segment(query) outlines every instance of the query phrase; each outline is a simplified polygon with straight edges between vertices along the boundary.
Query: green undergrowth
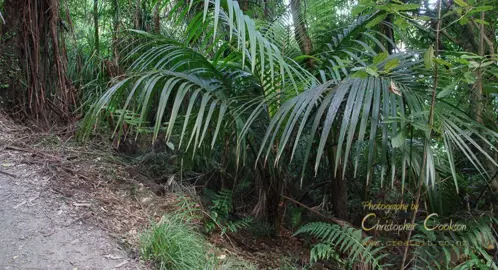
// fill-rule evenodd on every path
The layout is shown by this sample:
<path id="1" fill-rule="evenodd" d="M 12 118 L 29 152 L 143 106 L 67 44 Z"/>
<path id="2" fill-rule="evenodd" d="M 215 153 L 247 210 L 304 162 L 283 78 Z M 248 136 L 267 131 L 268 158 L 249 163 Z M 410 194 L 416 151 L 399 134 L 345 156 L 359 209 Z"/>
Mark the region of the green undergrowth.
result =
<path id="1" fill-rule="evenodd" d="M 210 245 L 203 235 L 199 233 L 186 214 L 170 213 L 165 215 L 159 222 L 152 224 L 150 228 L 142 234 L 140 245 L 141 256 L 145 260 L 154 263 L 158 269 L 176 269 L 180 270 L 195 269 L 257 269 L 254 265 L 226 255 Z"/>

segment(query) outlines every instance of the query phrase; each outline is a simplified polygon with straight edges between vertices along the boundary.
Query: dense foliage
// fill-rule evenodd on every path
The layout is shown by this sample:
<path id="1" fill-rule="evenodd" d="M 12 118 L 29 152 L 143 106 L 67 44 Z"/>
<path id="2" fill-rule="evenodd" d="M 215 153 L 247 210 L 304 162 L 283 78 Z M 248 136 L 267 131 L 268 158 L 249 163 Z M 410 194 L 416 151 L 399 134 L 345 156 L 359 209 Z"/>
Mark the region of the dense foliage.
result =
<path id="1" fill-rule="evenodd" d="M 342 266 L 431 268 L 498 269 L 496 206 L 498 195 L 498 124 L 497 5 L 496 1 L 438 1 L 304 0 L 277 1 L 191 0 L 77 1 L 63 0 L 59 5 L 57 34 L 51 40 L 61 40 L 64 55 L 54 65 L 60 69 L 55 83 L 46 82 L 52 87 L 64 87 L 62 105 L 44 107 L 43 121 L 50 121 L 51 110 L 60 116 L 84 114 L 78 135 L 85 140 L 95 132 L 105 132 L 110 127 L 118 145 L 138 139 L 152 141 L 156 175 L 171 184 L 169 175 L 177 175 L 181 185 L 194 185 L 209 210 L 205 225 L 207 231 L 235 232 L 249 227 L 250 222 L 265 222 L 277 235 L 282 228 L 295 229 L 304 222 L 313 221 L 297 230 L 298 235 L 309 234 L 320 240 L 311 250 L 312 261 L 346 259 Z M 0 7 L 8 22 L 2 29 L 2 46 L 14 46 L 0 54 L 1 65 L 14 65 L 22 72 L 0 77 L 0 97 L 31 111 L 31 97 L 52 99 L 58 91 L 37 91 L 22 74 L 36 71 L 32 62 L 23 62 L 23 49 L 15 62 L 15 46 L 5 33 L 28 30 L 8 27 L 22 22 L 12 23 L 15 1 L 4 0 Z M 383 223 L 416 224 L 415 229 L 403 231 L 365 230 L 365 215 L 374 211 Z M 368 210 L 367 203 L 390 205 L 409 204 L 417 207 L 392 212 Z M 427 230 L 438 223 L 460 223 L 467 228 L 462 231 Z M 386 245 L 390 240 L 442 242 L 446 245 Z M 166 223 L 154 227 L 151 235 L 161 235 Z M 149 258 L 168 255 L 154 255 L 150 241 L 146 254 Z M 432 214 L 438 214 L 436 224 L 425 224 Z M 383 244 L 382 248 L 367 246 L 372 241 Z M 12 85 L 12 76 L 24 83 Z M 399 256 L 385 256 L 396 252 Z"/>

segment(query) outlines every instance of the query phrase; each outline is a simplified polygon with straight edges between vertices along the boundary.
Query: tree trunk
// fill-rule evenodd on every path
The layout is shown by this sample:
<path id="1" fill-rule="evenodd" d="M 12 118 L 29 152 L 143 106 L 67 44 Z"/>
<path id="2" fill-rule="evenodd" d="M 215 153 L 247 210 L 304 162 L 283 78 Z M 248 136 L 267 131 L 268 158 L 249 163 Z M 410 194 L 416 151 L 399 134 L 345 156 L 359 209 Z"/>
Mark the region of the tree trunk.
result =
<path id="1" fill-rule="evenodd" d="M 135 29 L 140 30 L 142 25 L 141 21 L 141 0 L 136 0 L 135 15 Z"/>
<path id="2" fill-rule="evenodd" d="M 242 11 L 248 11 L 249 9 L 249 1 L 247 0 L 238 1 L 240 2 L 240 7 Z"/>
<path id="3" fill-rule="evenodd" d="M 158 0 L 155 7 L 154 22 L 154 33 L 156 34 L 160 34 L 160 12 L 161 0 Z"/>
<path id="4" fill-rule="evenodd" d="M 389 14 L 384 21 L 384 24 L 381 25 L 383 34 L 389 39 L 387 40 L 386 41 L 386 47 L 388 51 L 389 54 L 393 54 L 395 49 L 394 44 L 395 44 L 394 31 L 392 26 L 393 22 L 393 14 Z"/>
<path id="5" fill-rule="evenodd" d="M 474 86 L 472 91 L 471 102 L 473 116 L 475 121 L 479 123 L 483 124 L 484 102 L 483 93 L 483 70 L 479 68 L 476 73 L 477 78 Z M 491 186 L 498 194 L 498 169 L 491 161 L 484 157 L 485 162 L 484 163 L 487 168 L 488 174 L 490 178 Z M 484 47 L 486 33 L 485 31 L 484 24 L 479 24 L 479 34 L 478 55 L 482 57 L 485 55 L 485 45 Z M 485 12 L 483 11 L 480 18 L 483 22 L 485 19 Z M 491 50 L 495 49 L 492 43 L 489 46 Z M 493 157 L 492 153 L 490 153 L 492 157 L 496 160 L 496 153 L 494 157 Z M 494 54 L 494 50 L 489 53 Z"/>
<path id="6" fill-rule="evenodd" d="M 112 51 L 114 64 L 117 68 L 119 60 L 118 47 L 118 42 L 119 22 L 119 1 L 117 0 L 112 0 L 113 23 L 112 28 L 113 29 L 112 34 Z"/>
<path id="7" fill-rule="evenodd" d="M 346 183 L 342 177 L 342 165 L 340 161 L 337 171 L 337 173 L 334 177 L 335 157 L 335 147 L 329 138 L 329 142 L 327 144 L 327 157 L 329 162 L 329 166 L 331 175 L 331 195 L 330 200 L 332 204 L 332 209 L 335 217 L 345 220 L 347 219 L 347 194 Z M 329 136 L 330 139 L 333 136 Z"/>
<path id="8" fill-rule="evenodd" d="M 97 57 L 100 55 L 100 51 L 99 30 L 99 19 L 98 4 L 98 0 L 94 0 L 93 10 L 94 28 L 95 49 L 95 53 Z"/>
<path id="9" fill-rule="evenodd" d="M 305 55 L 311 55 L 313 49 L 312 42 L 307 31 L 304 18 L 305 14 L 301 13 L 301 5 L 300 0 L 291 0 L 290 2 L 293 21 L 295 38 L 297 41 L 301 51 Z M 307 59 L 306 64 L 309 69 L 314 68 L 314 61 L 311 59 Z"/>
<path id="10" fill-rule="evenodd" d="M 70 107 L 75 104 L 74 95 L 74 88 L 66 76 L 67 62 L 64 46 L 59 37 L 59 0 L 4 0 L 3 7 L 5 12 L 4 16 L 6 23 L 1 26 L 0 53 L 0 97 L 3 101 L 0 105 L 6 109 L 16 108 L 16 111 L 24 113 L 25 118 L 30 118 L 38 121 L 40 127 L 49 128 L 51 120 L 66 122 L 71 120 Z"/>

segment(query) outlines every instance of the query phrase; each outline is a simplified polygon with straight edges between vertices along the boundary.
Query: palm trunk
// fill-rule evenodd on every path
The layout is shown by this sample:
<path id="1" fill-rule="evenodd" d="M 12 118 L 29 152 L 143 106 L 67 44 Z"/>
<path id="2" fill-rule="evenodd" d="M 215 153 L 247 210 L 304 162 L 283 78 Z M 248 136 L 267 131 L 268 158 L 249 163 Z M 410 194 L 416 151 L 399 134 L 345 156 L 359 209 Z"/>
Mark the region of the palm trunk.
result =
<path id="1" fill-rule="evenodd" d="M 339 162 L 336 175 L 334 175 L 335 161 L 335 152 L 336 146 L 333 145 L 334 140 L 331 134 L 327 139 L 326 151 L 329 164 L 329 168 L 331 176 L 331 194 L 330 201 L 332 204 L 332 209 L 335 217 L 343 220 L 347 219 L 347 193 L 346 184 L 342 176 L 342 162 Z"/>

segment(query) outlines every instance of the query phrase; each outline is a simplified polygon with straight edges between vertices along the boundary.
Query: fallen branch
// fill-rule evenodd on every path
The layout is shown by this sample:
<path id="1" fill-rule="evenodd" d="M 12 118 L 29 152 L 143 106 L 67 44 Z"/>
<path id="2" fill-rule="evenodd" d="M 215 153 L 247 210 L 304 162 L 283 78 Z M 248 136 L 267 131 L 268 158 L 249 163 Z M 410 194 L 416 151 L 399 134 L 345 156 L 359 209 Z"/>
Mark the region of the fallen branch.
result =
<path id="1" fill-rule="evenodd" d="M 13 178 L 17 178 L 17 176 L 16 175 L 5 172 L 4 172 L 0 170 L 0 174 L 1 174 L 12 177 Z"/>
<path id="2" fill-rule="evenodd" d="M 283 198 L 288 200 L 302 207 L 319 216 L 336 224 L 337 224 L 342 227 L 347 226 L 357 229 L 360 229 L 358 228 L 352 224 L 344 220 L 328 216 L 327 216 L 312 208 L 304 204 L 284 195 L 282 195 Z M 363 237 L 367 237 L 366 233 L 362 231 Z"/>
<path id="3" fill-rule="evenodd" d="M 7 150 L 11 150 L 15 151 L 31 153 L 34 154 L 39 155 L 53 159 L 59 161 L 61 160 L 61 157 L 45 153 L 31 148 L 27 148 L 14 146 L 6 146 L 5 149 Z"/>

